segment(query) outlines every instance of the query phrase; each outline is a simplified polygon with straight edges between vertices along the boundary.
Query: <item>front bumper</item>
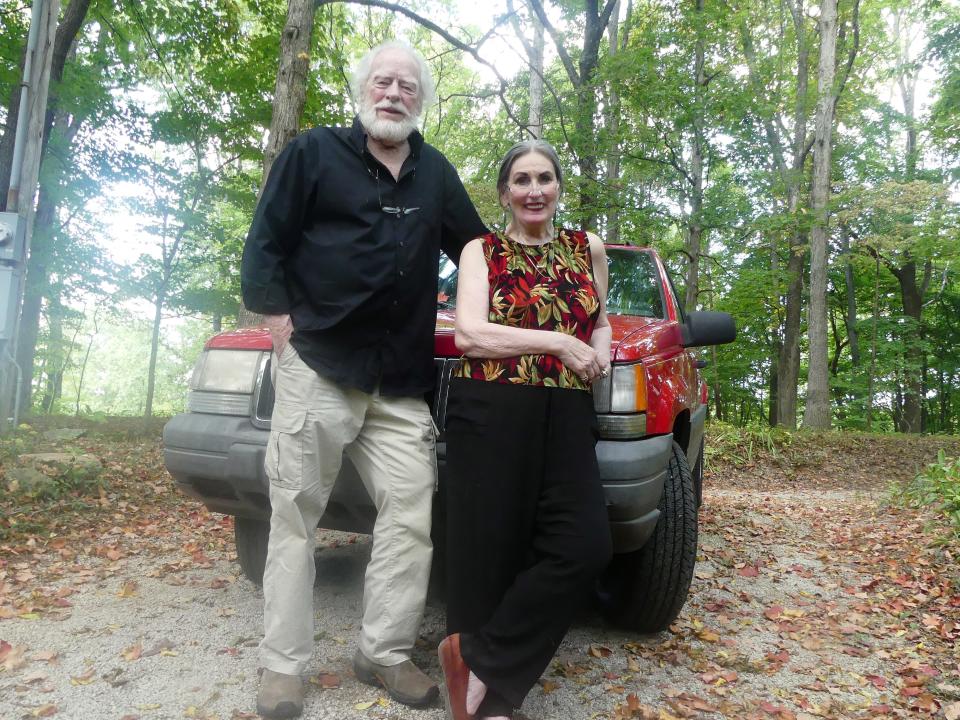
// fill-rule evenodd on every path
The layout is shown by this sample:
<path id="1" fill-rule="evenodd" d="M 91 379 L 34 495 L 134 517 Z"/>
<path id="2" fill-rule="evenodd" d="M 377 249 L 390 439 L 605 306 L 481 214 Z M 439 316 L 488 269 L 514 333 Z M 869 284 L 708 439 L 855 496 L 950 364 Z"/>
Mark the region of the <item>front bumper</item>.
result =
<path id="1" fill-rule="evenodd" d="M 253 426 L 248 418 L 185 412 L 174 417 L 166 424 L 163 432 L 164 460 L 166 467 L 183 493 L 200 500 L 212 511 L 267 520 L 270 514 L 268 484 L 263 463 L 269 432 Z M 598 441 L 597 457 L 606 499 L 614 550 L 621 554 L 639 549 L 651 535 L 659 518 L 658 507 L 672 450 L 672 433 L 633 441 Z M 375 519 L 375 510 L 353 465 L 344 457 L 341 471 L 320 525 L 329 529 L 370 533 Z M 440 485 L 446 481 L 445 443 L 437 442 L 437 451 Z"/>

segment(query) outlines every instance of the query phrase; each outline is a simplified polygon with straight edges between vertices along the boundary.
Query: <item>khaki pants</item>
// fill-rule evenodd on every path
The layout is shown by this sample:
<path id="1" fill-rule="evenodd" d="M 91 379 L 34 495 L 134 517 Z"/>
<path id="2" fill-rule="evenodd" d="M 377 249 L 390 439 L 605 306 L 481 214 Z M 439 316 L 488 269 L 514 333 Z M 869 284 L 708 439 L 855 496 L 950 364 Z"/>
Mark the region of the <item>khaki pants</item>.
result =
<path id="1" fill-rule="evenodd" d="M 371 559 L 366 570 L 359 649 L 372 661 L 389 666 L 409 659 L 423 615 L 432 555 L 430 532 L 432 496 L 436 481 L 435 426 L 425 402 L 419 398 L 384 397 L 338 386 L 309 369 L 289 344 L 279 359 L 274 354 L 276 400 L 265 464 L 270 483 L 271 525 L 263 587 L 265 635 L 260 647 L 261 666 L 290 676 L 305 672 L 313 651 L 313 602 L 315 533 L 346 453 L 356 468 L 377 509 Z"/>

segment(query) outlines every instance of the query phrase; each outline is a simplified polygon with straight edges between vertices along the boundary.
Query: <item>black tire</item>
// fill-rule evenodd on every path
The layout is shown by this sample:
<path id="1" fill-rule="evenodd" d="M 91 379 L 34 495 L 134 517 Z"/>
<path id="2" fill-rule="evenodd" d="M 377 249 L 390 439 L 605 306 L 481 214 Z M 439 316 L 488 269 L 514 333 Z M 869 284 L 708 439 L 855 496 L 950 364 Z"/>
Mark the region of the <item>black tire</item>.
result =
<path id="1" fill-rule="evenodd" d="M 235 517 L 235 544 L 239 563 L 245 576 L 257 585 L 262 587 L 270 527 L 269 521 L 240 517 Z"/>
<path id="2" fill-rule="evenodd" d="M 683 451 L 675 442 L 659 506 L 660 517 L 652 536 L 642 548 L 632 553 L 616 554 L 601 579 L 599 593 L 602 610 L 609 621 L 618 626 L 641 633 L 653 633 L 666 630 L 678 615 L 686 600 L 693 577 L 697 548 L 697 505 L 692 476 Z"/>

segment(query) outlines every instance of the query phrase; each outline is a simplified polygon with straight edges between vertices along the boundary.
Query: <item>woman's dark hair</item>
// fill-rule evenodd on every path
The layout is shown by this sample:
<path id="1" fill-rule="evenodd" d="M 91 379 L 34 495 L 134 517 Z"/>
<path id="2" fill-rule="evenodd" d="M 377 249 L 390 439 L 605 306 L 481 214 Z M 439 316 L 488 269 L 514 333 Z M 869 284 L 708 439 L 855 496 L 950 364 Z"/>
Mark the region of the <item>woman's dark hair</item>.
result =
<path id="1" fill-rule="evenodd" d="M 497 187 L 498 197 L 503 195 L 509 183 L 509 178 L 512 166 L 517 158 L 533 152 L 540 153 L 551 161 L 559 184 L 562 188 L 562 173 L 557 152 L 551 144 L 541 139 L 533 138 L 516 143 L 506 153 L 500 165 L 497 181 Z"/>

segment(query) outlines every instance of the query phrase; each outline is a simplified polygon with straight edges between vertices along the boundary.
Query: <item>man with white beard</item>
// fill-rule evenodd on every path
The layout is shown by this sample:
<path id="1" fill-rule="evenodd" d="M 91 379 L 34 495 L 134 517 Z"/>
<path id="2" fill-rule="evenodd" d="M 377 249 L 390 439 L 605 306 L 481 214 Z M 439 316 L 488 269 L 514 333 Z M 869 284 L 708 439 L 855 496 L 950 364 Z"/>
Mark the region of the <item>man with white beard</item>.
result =
<path id="1" fill-rule="evenodd" d="M 432 497 L 436 481 L 435 428 L 423 395 L 434 388 L 433 346 L 439 250 L 457 261 L 464 243 L 486 232 L 452 165 L 416 131 L 424 104 L 432 99 L 433 83 L 426 62 L 410 46 L 392 41 L 372 50 L 356 67 L 350 85 L 360 111 L 351 128 L 316 128 L 296 136 L 276 159 L 263 190 L 244 248 L 241 269 L 242 296 L 247 309 L 264 315 L 272 336 L 275 401 L 265 461 L 273 510 L 263 584 L 265 633 L 260 648 L 262 671 L 256 711 L 267 718 L 297 717 L 303 710 L 303 676 L 313 651 L 314 536 L 345 454 L 356 468 L 377 509 L 371 557 L 365 576 L 362 625 L 353 667 L 359 680 L 384 686 L 394 699 L 410 705 L 425 705 L 438 696 L 437 686 L 410 659 L 423 613 L 432 554 L 430 531 Z"/>

